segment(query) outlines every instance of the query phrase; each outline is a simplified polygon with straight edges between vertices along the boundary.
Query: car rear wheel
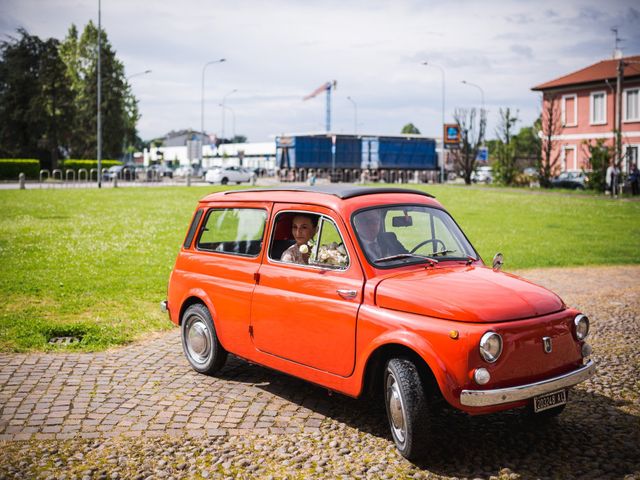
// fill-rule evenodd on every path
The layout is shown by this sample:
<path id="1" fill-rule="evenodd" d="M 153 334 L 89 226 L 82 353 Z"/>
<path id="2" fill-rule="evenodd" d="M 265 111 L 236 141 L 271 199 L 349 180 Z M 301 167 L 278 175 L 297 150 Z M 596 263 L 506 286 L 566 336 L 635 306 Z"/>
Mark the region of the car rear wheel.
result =
<path id="1" fill-rule="evenodd" d="M 227 351 L 223 348 L 218 339 L 210 312 L 203 304 L 194 304 L 187 308 L 182 318 L 182 342 L 184 353 L 193 369 L 200 373 L 211 375 L 221 369 L 226 361 L 227 355 Z"/>
<path id="2" fill-rule="evenodd" d="M 385 405 L 393 439 L 400 453 L 407 459 L 414 459 L 425 449 L 429 425 L 428 406 L 422 381 L 414 363 L 408 359 L 396 358 L 388 361 L 384 373 L 384 383 Z"/>

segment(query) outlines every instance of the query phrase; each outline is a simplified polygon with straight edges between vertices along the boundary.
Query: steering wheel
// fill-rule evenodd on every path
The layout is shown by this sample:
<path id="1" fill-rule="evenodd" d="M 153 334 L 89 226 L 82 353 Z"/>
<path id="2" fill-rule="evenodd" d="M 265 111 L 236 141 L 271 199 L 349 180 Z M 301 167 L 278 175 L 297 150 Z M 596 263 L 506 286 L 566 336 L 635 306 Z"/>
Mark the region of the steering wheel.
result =
<path id="1" fill-rule="evenodd" d="M 444 242 L 442 240 L 438 239 L 430 239 L 421 242 L 411 250 L 410 249 L 410 253 L 414 253 L 418 250 L 425 245 L 432 243 L 435 250 L 435 252 L 446 250 L 446 246 Z M 443 248 L 438 248 L 439 245 L 443 246 L 441 247 Z"/>

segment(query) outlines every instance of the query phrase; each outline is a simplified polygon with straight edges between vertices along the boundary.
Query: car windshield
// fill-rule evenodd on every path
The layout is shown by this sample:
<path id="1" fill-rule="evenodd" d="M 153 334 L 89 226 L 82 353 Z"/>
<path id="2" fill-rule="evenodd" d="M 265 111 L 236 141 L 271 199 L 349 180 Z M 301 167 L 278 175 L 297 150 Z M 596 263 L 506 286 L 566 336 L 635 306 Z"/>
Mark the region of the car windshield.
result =
<path id="1" fill-rule="evenodd" d="M 455 222 L 447 213 L 439 209 L 420 205 L 402 205 L 375 208 L 363 210 L 353 214 L 353 224 L 357 238 L 369 262 L 382 268 L 431 261 L 478 259 L 478 255 Z"/>

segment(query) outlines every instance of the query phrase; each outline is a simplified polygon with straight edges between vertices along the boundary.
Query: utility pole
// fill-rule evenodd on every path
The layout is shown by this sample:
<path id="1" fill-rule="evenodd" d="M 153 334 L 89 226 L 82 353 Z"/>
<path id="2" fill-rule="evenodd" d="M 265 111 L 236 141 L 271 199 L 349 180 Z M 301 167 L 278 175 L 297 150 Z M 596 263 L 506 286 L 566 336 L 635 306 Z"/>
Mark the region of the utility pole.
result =
<path id="1" fill-rule="evenodd" d="M 621 57 L 618 61 L 617 71 L 616 92 L 616 105 L 615 128 L 615 162 L 619 169 L 621 168 L 622 158 L 622 136 L 621 132 L 622 114 L 622 90 L 624 70 L 625 65 Z"/>
<path id="2" fill-rule="evenodd" d="M 102 133 L 101 110 L 101 0 L 98 0 L 99 11 L 98 14 L 98 45 L 97 68 L 97 164 L 98 188 L 101 188 L 102 172 L 101 174 L 102 160 Z"/>

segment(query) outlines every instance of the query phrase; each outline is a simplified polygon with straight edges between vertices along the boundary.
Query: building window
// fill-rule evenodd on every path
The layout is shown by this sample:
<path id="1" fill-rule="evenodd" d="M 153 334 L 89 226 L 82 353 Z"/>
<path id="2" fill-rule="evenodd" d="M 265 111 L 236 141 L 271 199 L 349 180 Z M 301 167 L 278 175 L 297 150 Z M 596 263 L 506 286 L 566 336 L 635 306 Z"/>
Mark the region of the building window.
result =
<path id="1" fill-rule="evenodd" d="M 623 162 L 623 171 L 627 173 L 630 171 L 630 166 L 633 165 L 639 166 L 638 165 L 640 150 L 640 145 L 625 145 L 624 151 Z"/>
<path id="2" fill-rule="evenodd" d="M 640 121 L 640 88 L 636 88 L 632 89 L 628 89 L 624 91 L 624 98 L 623 102 L 624 112 L 624 121 L 629 122 Z"/>
<path id="3" fill-rule="evenodd" d="M 563 145 L 561 160 L 562 171 L 577 170 L 578 166 L 577 151 L 575 146 Z"/>
<path id="4" fill-rule="evenodd" d="M 603 91 L 599 92 L 595 92 L 591 93 L 590 100 L 591 113 L 590 116 L 590 123 L 593 125 L 599 125 L 607 123 L 606 112 L 606 92 Z"/>
<path id="5" fill-rule="evenodd" d="M 577 98 L 576 94 L 562 95 L 562 125 L 568 127 L 577 126 Z"/>

